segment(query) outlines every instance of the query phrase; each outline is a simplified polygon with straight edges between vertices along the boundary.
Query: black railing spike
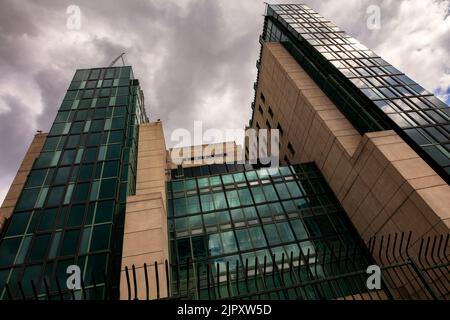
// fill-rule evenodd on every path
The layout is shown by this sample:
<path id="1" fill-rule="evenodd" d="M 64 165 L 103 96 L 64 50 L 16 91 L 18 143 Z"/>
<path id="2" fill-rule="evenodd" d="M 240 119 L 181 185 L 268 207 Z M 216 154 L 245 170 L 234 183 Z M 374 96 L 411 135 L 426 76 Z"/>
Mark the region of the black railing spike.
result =
<path id="1" fill-rule="evenodd" d="M 449 232 L 446 237 L 445 244 L 443 247 L 443 251 L 442 255 L 444 259 L 445 258 L 448 262 L 448 257 L 446 252 L 449 246 L 450 234 Z"/>
<path id="2" fill-rule="evenodd" d="M 317 268 L 319 264 L 319 254 L 321 253 L 316 251 L 314 255 L 314 266 L 313 264 L 314 272 L 314 276 L 318 275 L 317 274 Z"/>
<path id="3" fill-rule="evenodd" d="M 226 264 L 226 273 L 227 283 L 227 287 L 228 297 L 231 297 L 231 286 L 230 288 L 231 284 L 230 273 L 229 266 L 229 262 L 227 259 Z"/>
<path id="4" fill-rule="evenodd" d="M 325 266 L 326 258 L 326 250 L 323 250 L 322 253 L 322 266 Z M 315 272 L 316 276 L 318 274 L 317 271 L 317 265 L 318 265 L 316 262 L 315 267 Z M 318 254 L 317 255 L 318 257 Z"/>
<path id="5" fill-rule="evenodd" d="M 187 275 L 186 280 L 186 293 L 189 299 L 190 295 L 190 257 L 187 257 L 186 262 Z"/>
<path id="6" fill-rule="evenodd" d="M 425 265 L 424 264 L 422 260 L 423 256 L 424 244 L 424 239 L 422 238 L 420 242 L 418 258 L 418 260 L 421 266 Z"/>
<path id="7" fill-rule="evenodd" d="M 46 276 L 45 278 L 44 276 L 43 280 L 46 293 L 47 297 L 47 300 L 50 300 L 50 292 L 47 280 Z"/>
<path id="8" fill-rule="evenodd" d="M 240 295 L 239 280 L 239 260 L 236 260 L 236 288 L 238 295 Z"/>
<path id="9" fill-rule="evenodd" d="M 176 260 L 175 263 L 176 276 L 176 280 L 177 294 L 180 294 L 180 280 L 179 271 L 180 267 L 178 263 L 178 260 Z"/>
<path id="10" fill-rule="evenodd" d="M 388 234 L 386 248 L 386 250 L 384 250 L 385 256 L 387 262 L 390 263 L 389 252 L 390 245 L 391 241 L 391 234 Z"/>
<path id="11" fill-rule="evenodd" d="M 340 243 L 338 253 L 338 258 L 337 256 L 338 262 L 338 267 L 340 267 L 342 262 L 342 243 Z"/>
<path id="12" fill-rule="evenodd" d="M 440 256 L 441 247 L 444 237 L 444 235 L 442 234 L 440 235 L 439 244 L 437 250 L 436 256 L 440 263 L 442 263 L 442 260 Z"/>
<path id="13" fill-rule="evenodd" d="M 310 279 L 311 279 L 311 271 L 309 266 L 310 252 L 310 248 L 308 248 L 307 251 L 306 262 L 305 260 L 307 270 L 307 274 Z"/>
<path id="14" fill-rule="evenodd" d="M 346 262 L 346 265 L 348 265 L 350 260 L 349 254 L 350 250 L 350 246 L 347 242 L 347 244 L 345 244 L 345 258 L 344 258 Z"/>
<path id="15" fill-rule="evenodd" d="M 166 283 L 166 289 L 167 297 L 170 297 L 170 287 L 169 272 L 169 268 L 167 258 L 165 261 L 165 267 Z"/>
<path id="16" fill-rule="evenodd" d="M 368 245 L 367 243 L 368 250 L 371 255 L 373 254 L 373 250 L 374 240 L 375 236 L 371 236 L 373 237 L 369 238 Z"/>
<path id="17" fill-rule="evenodd" d="M 55 279 L 57 287 L 59 298 L 60 296 L 60 300 L 63 300 L 63 296 L 60 284 L 59 279 L 57 276 Z"/>
<path id="18" fill-rule="evenodd" d="M 255 264 L 254 278 L 256 290 L 259 291 L 257 275 L 258 265 L 258 258 L 259 257 L 255 256 L 255 261 L 254 266 Z"/>
<path id="19" fill-rule="evenodd" d="M 429 236 L 427 238 L 425 252 L 425 260 L 428 265 L 430 264 L 428 259 L 428 255 L 430 243 L 431 240 Z"/>
<path id="20" fill-rule="evenodd" d="M 107 274 L 105 269 L 103 269 L 102 276 L 103 276 L 104 286 L 105 289 L 104 290 L 103 299 L 106 300 L 104 301 L 109 300 L 108 294 L 109 292 L 109 286 Z"/>
<path id="21" fill-rule="evenodd" d="M 382 251 L 384 240 L 384 235 L 382 235 L 381 238 L 379 246 L 379 251 L 378 253 L 379 261 L 382 262 Z"/>
<path id="22" fill-rule="evenodd" d="M 160 290 L 159 273 L 158 264 L 156 260 L 154 263 L 155 273 L 156 289 L 157 299 L 161 298 L 160 297 Z"/>
<path id="23" fill-rule="evenodd" d="M 200 282 L 200 265 L 198 262 L 196 265 L 196 277 L 197 295 L 199 300 L 200 298 L 201 292 L 200 287 L 201 283 Z"/>
<path id="24" fill-rule="evenodd" d="M 35 284 L 33 280 L 29 281 L 31 282 L 31 285 L 33 293 L 35 300 L 39 300 Z"/>
<path id="25" fill-rule="evenodd" d="M 130 282 L 129 271 L 128 266 L 125 266 L 125 272 L 127 284 L 127 286 L 128 300 L 131 300 L 131 286 Z"/>
<path id="26" fill-rule="evenodd" d="M 392 249 L 392 257 L 395 262 L 399 261 L 398 260 L 397 257 L 395 253 L 395 251 L 397 244 L 398 233 L 396 232 L 394 235 L 394 239 Z"/>
<path id="27" fill-rule="evenodd" d="M 245 279 L 246 287 L 246 291 L 249 292 L 248 277 L 248 268 L 249 270 L 248 263 L 248 258 L 246 258 L 245 263 Z"/>
<path id="28" fill-rule="evenodd" d="M 208 261 L 207 262 L 207 287 L 208 295 L 209 299 L 211 299 L 210 284 L 210 272 L 211 274 L 210 265 Z"/>
<path id="29" fill-rule="evenodd" d="M 275 283 L 275 273 L 277 269 L 276 266 L 275 254 L 273 254 L 271 258 L 272 258 L 272 278 L 274 285 Z"/>
<path id="30" fill-rule="evenodd" d="M 7 296 L 8 294 L 8 299 L 10 300 L 14 300 L 12 295 L 10 287 L 8 283 L 6 283 L 5 285 Z"/>
<path id="31" fill-rule="evenodd" d="M 302 281 L 301 271 L 302 265 L 301 263 L 302 259 L 302 249 L 301 247 L 299 251 L 298 262 L 298 267 L 297 271 L 298 277 L 300 281 L 301 283 Z"/>
<path id="32" fill-rule="evenodd" d="M 290 251 L 290 255 L 289 270 L 290 278 L 293 283 L 293 262 L 294 264 L 293 255 L 293 251 Z"/>
<path id="33" fill-rule="evenodd" d="M 435 235 L 433 238 L 433 242 L 431 250 L 431 254 L 430 254 L 432 262 L 435 263 L 436 263 L 435 259 L 434 254 L 436 247 L 437 236 Z"/>
<path id="34" fill-rule="evenodd" d="M 404 260 L 403 253 L 403 248 L 404 236 L 404 232 L 401 232 L 400 242 L 399 246 L 398 255 L 402 260 Z"/>
<path id="35" fill-rule="evenodd" d="M 263 283 L 265 288 L 267 288 L 266 280 L 267 268 L 267 257 L 268 256 L 264 255 L 263 264 Z"/>
<path id="36" fill-rule="evenodd" d="M 221 298 L 220 287 L 220 264 L 218 263 L 217 262 L 216 267 L 217 284 L 217 290 L 219 299 Z"/>
<path id="37" fill-rule="evenodd" d="M 409 247 L 412 235 L 412 231 L 410 229 L 408 236 L 406 244 L 406 255 L 409 259 Z"/>
<path id="38" fill-rule="evenodd" d="M 85 285 L 83 277 L 81 277 L 80 282 L 81 282 L 82 292 L 82 299 L 85 300 L 87 299 L 86 292 Z"/>
<path id="39" fill-rule="evenodd" d="M 134 264 L 132 264 L 132 269 L 133 283 L 134 289 L 133 287 L 134 295 L 134 300 L 138 300 L 138 294 L 137 281 L 136 272 L 136 268 Z"/>
<path id="40" fill-rule="evenodd" d="M 147 263 L 144 262 L 144 266 L 143 264 L 144 270 L 145 284 L 146 300 L 150 300 L 149 283 L 148 272 L 148 268 Z"/>
<path id="41" fill-rule="evenodd" d="M 373 254 L 374 241 L 375 235 L 371 237 L 370 237 L 367 245 L 368 251 L 372 256 Z"/>
<path id="42" fill-rule="evenodd" d="M 20 280 L 18 283 L 19 290 L 21 294 L 22 298 L 22 300 L 26 300 L 26 298 L 22 285 Z"/>

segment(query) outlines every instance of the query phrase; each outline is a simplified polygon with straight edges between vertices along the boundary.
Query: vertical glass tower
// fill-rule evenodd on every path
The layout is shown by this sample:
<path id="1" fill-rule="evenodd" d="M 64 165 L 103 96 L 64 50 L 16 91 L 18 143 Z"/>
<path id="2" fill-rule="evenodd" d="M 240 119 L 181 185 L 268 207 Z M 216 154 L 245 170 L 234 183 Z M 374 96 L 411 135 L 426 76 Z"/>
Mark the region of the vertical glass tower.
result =
<path id="1" fill-rule="evenodd" d="M 260 42 L 280 42 L 317 84 L 327 95 L 361 134 L 368 132 L 392 129 L 420 155 L 446 182 L 450 184 L 450 108 L 444 103 L 396 68 L 333 24 L 305 5 L 289 4 L 267 5 L 263 32 Z"/>
<path id="2" fill-rule="evenodd" d="M 117 297 L 123 237 L 123 231 L 126 197 L 135 193 L 138 128 L 139 123 L 148 122 L 145 111 L 143 94 L 130 66 L 77 70 L 61 105 L 39 156 L 34 163 L 13 213 L 2 232 L 0 243 L 0 298 L 7 298 L 4 284 L 8 283 L 12 297 L 37 295 L 41 295 L 47 291 L 56 292 L 57 288 L 66 289 L 66 270 L 69 265 L 80 265 L 84 285 L 88 288 L 86 296 L 105 295 L 112 297 Z M 105 280 L 113 285 L 103 293 Z M 94 281 L 97 287 L 93 290 Z"/>

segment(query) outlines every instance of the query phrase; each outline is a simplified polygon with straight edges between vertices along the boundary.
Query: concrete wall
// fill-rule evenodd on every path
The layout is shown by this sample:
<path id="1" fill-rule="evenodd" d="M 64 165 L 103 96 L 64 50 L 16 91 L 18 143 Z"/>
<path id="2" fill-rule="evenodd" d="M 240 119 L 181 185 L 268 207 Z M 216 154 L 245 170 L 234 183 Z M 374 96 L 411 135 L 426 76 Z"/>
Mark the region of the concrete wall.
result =
<path id="1" fill-rule="evenodd" d="M 313 81 L 280 43 L 266 43 L 263 47 L 258 88 L 252 127 L 256 127 L 257 121 L 262 129 L 268 120 L 272 128 L 276 128 L 279 123 L 284 131 L 280 153 L 281 160 L 286 156 L 291 164 L 314 161 L 318 166 L 363 239 L 368 241 L 370 237 L 398 232 L 413 232 L 412 250 L 417 249 L 417 239 L 426 236 L 431 236 L 448 233 L 450 224 L 450 188 L 423 159 L 392 130 L 368 133 L 362 137 L 341 112 Z M 294 155 L 287 147 L 289 141 L 293 145 Z M 269 105 L 273 111 L 273 118 L 268 113 Z M 265 104 L 260 97 L 261 91 L 265 98 Z M 260 105 L 263 110 L 262 115 L 258 110 Z"/>
<path id="2" fill-rule="evenodd" d="M 134 264 L 136 268 L 136 279 L 139 299 L 146 299 L 146 293 L 144 263 L 148 266 L 148 272 L 150 299 L 155 299 L 157 294 L 154 262 L 158 262 L 160 297 L 167 297 L 165 262 L 169 257 L 167 221 L 165 184 L 166 150 L 162 126 L 161 122 L 143 124 L 139 125 L 139 136 L 137 170 L 136 195 L 127 198 L 122 259 L 122 266 L 120 290 L 121 299 L 128 299 L 128 292 L 125 271 L 125 266 L 129 268 L 130 274 L 132 298 L 134 299 L 134 290 L 131 269 Z"/>

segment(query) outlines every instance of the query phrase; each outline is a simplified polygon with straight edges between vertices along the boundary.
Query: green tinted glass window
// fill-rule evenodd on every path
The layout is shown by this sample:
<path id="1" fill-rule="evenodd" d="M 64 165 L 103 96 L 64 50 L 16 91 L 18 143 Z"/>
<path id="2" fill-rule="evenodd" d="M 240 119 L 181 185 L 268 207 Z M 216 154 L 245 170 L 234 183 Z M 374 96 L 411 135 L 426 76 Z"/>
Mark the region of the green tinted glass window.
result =
<path id="1" fill-rule="evenodd" d="M 105 250 L 109 248 L 109 243 L 110 237 L 111 227 L 110 223 L 105 225 L 97 226 L 93 228 L 92 235 L 90 250 L 93 251 Z"/>
<path id="2" fill-rule="evenodd" d="M 50 239 L 50 234 L 46 234 L 44 235 L 39 235 L 34 238 L 32 242 L 29 258 L 30 261 L 42 260 L 44 258 L 47 251 Z"/>
<path id="3" fill-rule="evenodd" d="M 80 230 L 71 230 L 65 232 L 63 237 L 63 241 L 60 253 L 61 256 L 71 255 L 75 254 L 77 247 Z"/>
<path id="4" fill-rule="evenodd" d="M 8 227 L 6 234 L 6 236 L 10 236 L 22 234 L 26 231 L 26 228 L 30 219 L 31 213 L 32 212 L 21 212 L 17 213 L 14 213 L 11 218 L 11 221 Z"/>
<path id="5" fill-rule="evenodd" d="M 21 238 L 15 238 L 11 239 L 3 240 L 0 244 L 0 266 L 5 266 L 10 265 L 13 263 L 21 241 Z"/>

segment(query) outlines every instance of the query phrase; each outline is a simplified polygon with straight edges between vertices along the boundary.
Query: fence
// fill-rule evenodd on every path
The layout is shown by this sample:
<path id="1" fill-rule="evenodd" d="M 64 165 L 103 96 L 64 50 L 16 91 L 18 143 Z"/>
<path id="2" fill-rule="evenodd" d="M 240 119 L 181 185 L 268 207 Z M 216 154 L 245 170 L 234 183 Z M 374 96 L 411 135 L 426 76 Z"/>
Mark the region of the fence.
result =
<path id="1" fill-rule="evenodd" d="M 403 233 L 371 238 L 367 246 L 336 246 L 319 251 L 285 255 L 257 257 L 253 260 L 246 259 L 243 263 L 229 261 L 187 260 L 180 263 L 174 262 L 155 263 L 151 265 L 124 267 L 121 279 L 121 298 L 131 300 L 170 299 L 325 299 L 352 300 L 394 300 L 425 299 L 450 300 L 450 275 L 449 242 L 450 234 L 411 241 L 412 235 Z M 29 286 L 31 294 L 26 292 L 22 283 L 18 282 L 12 291 L 9 284 L 5 285 L 4 299 L 110 299 L 111 281 L 104 272 L 101 280 L 92 277 L 93 284 L 86 286 L 81 280 L 81 290 L 62 289 L 60 282 L 56 278 L 56 290 L 52 290 L 45 278 L 40 285 L 46 289 L 40 292 L 32 280 Z M 377 264 L 381 271 L 381 287 L 376 290 L 368 290 L 366 283 L 368 277 L 367 266 Z"/>

